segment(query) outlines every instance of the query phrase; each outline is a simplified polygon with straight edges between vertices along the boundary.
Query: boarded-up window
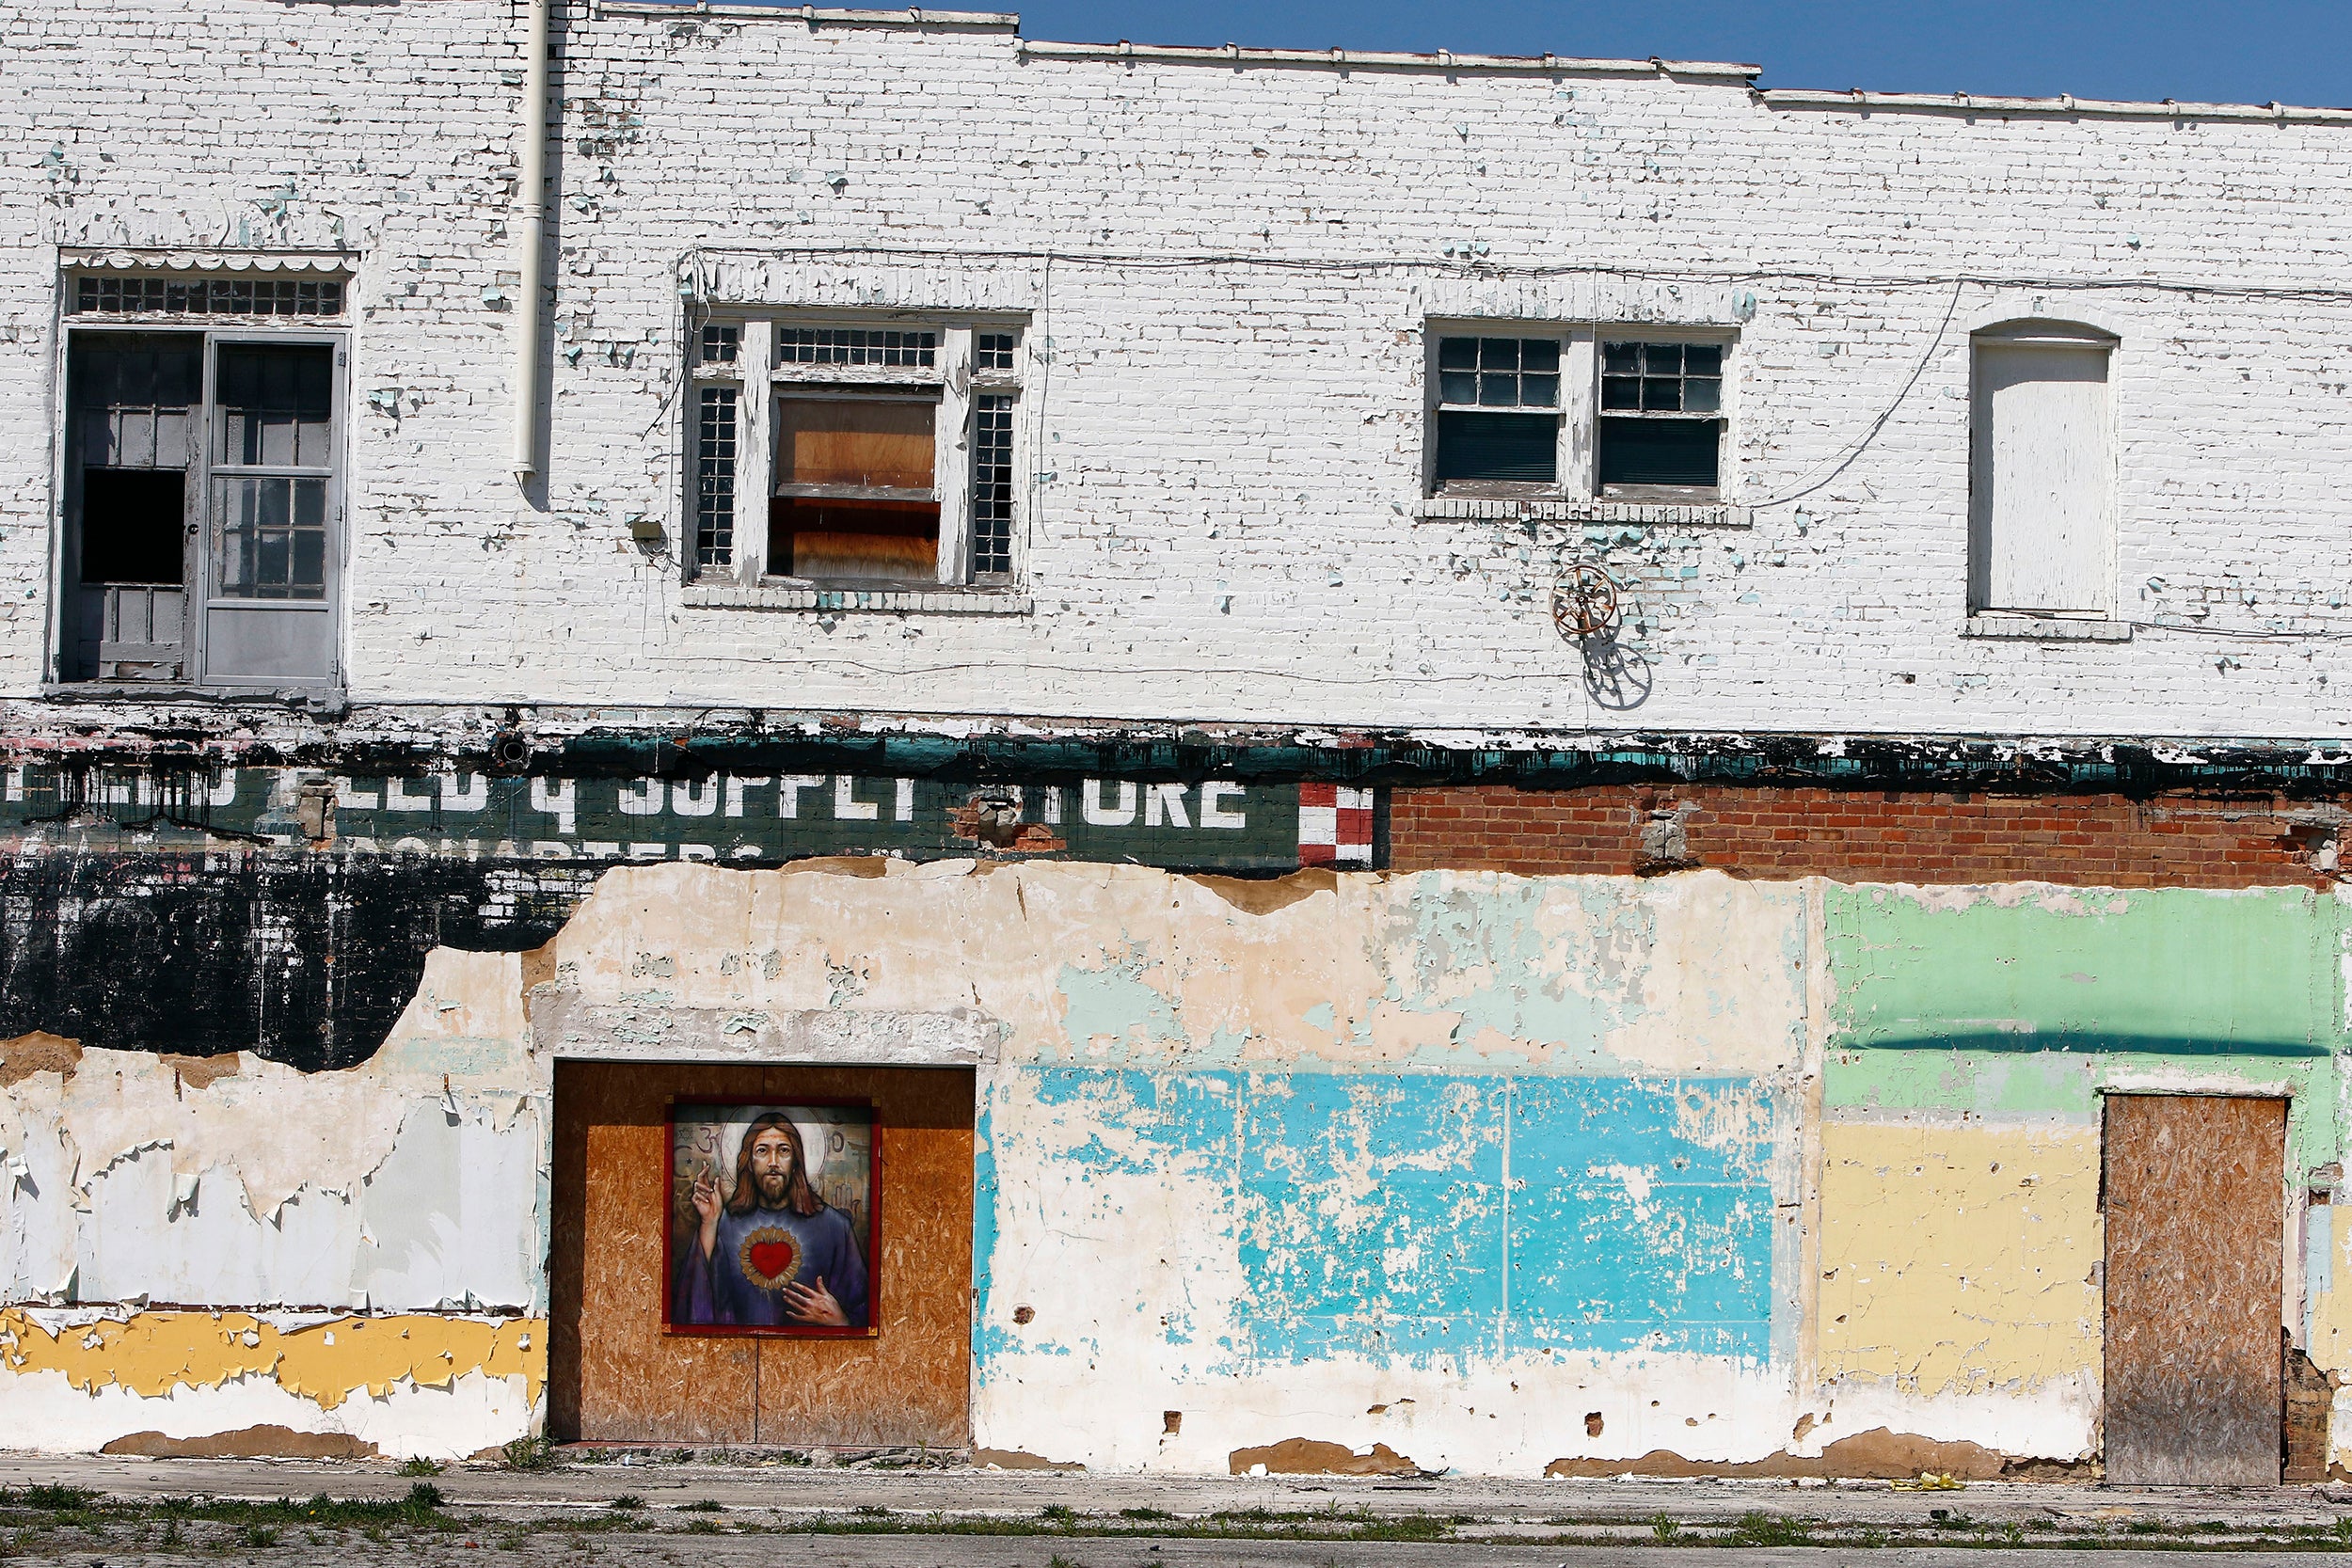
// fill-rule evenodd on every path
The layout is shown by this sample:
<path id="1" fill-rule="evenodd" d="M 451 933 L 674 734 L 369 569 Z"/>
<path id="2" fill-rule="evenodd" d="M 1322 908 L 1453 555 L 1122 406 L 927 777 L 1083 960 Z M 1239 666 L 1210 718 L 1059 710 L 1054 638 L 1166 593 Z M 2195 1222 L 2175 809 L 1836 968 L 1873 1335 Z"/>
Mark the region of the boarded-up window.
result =
<path id="1" fill-rule="evenodd" d="M 1971 611 L 2096 614 L 2106 611 L 2110 598 L 2112 462 L 2109 366 L 2113 340 L 2090 331 L 2035 324 L 1979 334 L 1975 341 L 1971 479 Z"/>
<path id="2" fill-rule="evenodd" d="M 777 403 L 775 476 L 768 560 L 786 575 L 809 578 L 928 582 L 937 580 L 941 507 L 935 484 L 936 398 L 845 394 L 782 397 Z"/>

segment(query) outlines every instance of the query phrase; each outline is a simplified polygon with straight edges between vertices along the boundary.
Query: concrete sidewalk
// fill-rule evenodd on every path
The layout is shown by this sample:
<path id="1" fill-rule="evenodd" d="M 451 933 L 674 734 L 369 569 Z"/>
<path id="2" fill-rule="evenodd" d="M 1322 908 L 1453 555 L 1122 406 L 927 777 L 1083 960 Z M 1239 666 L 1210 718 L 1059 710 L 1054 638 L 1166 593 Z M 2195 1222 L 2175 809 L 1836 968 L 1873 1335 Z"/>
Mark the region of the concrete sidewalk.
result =
<path id="1" fill-rule="evenodd" d="M 676 1462 L 674 1450 L 594 1451 L 537 1471 L 457 1465 L 429 1478 L 453 1509 L 493 1519 L 542 1517 L 609 1510 L 616 1497 L 638 1497 L 650 1512 L 698 1502 L 782 1524 L 825 1514 L 903 1515 L 949 1521 L 1036 1519 L 1047 1508 L 1103 1517 L 1200 1519 L 1260 1511 L 1278 1515 L 1351 1512 L 1382 1519 L 1440 1517 L 1508 1529 L 1573 1524 L 1654 1530 L 1661 1517 L 1690 1528 L 1731 1526 L 1751 1513 L 1859 1528 L 1931 1529 L 1963 1519 L 1980 1527 L 2193 1533 L 2200 1526 L 2248 1530 L 2296 1527 L 2351 1529 L 2352 1485 L 2253 1489 L 2128 1489 L 2085 1484 L 1973 1482 L 1957 1491 L 1901 1491 L 1882 1481 L 1397 1479 L 1310 1476 L 1248 1478 L 1091 1475 L 1080 1472 L 931 1467 L 882 1469 L 809 1464 L 803 1456 L 743 1455 Z M 284 1497 L 400 1498 L 418 1481 L 388 1463 L 95 1457 L 0 1454 L 0 1486 L 53 1484 L 85 1488 L 123 1502 L 197 1496 L 255 1502 Z"/>

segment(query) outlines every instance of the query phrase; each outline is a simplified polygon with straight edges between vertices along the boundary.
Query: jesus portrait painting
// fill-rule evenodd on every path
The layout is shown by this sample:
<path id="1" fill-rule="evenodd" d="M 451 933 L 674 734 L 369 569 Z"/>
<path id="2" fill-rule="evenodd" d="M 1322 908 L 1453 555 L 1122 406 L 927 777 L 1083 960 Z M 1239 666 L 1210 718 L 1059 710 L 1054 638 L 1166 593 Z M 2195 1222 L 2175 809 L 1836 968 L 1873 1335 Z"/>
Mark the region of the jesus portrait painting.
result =
<path id="1" fill-rule="evenodd" d="M 866 1107 L 679 1104 L 673 1108 L 669 1326 L 674 1330 L 748 1333 L 862 1333 L 871 1328 L 872 1112 Z"/>

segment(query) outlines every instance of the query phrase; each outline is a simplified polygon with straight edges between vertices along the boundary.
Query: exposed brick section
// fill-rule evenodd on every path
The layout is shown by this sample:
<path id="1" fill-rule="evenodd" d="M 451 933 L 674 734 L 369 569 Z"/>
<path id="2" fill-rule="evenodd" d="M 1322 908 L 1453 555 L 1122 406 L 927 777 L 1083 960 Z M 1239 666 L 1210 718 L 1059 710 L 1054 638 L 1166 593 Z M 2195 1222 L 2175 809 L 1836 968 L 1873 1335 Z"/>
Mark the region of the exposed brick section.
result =
<path id="1" fill-rule="evenodd" d="M 1750 877 L 1974 883 L 2023 879 L 2128 887 L 2229 887 L 2330 883 L 2337 808 L 2271 799 L 2053 797 L 1759 787 L 1606 786 L 1553 793 L 1497 785 L 1396 790 L 1391 807 L 1391 864 L 1397 869 L 1475 868 L 1528 873 L 1632 873 L 1704 866 Z"/>

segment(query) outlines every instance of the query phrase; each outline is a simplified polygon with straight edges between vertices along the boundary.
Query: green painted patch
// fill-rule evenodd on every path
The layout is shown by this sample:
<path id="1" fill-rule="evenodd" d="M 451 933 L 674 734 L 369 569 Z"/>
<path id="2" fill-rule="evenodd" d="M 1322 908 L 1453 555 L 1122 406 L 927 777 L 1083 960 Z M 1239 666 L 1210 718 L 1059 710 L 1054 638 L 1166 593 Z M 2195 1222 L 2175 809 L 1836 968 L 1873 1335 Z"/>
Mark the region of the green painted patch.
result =
<path id="1" fill-rule="evenodd" d="M 2331 896 L 2299 889 L 2228 895 L 2184 889 L 2090 894 L 2058 891 L 2004 904 L 1983 896 L 1915 894 L 1891 887 L 1830 887 L 1824 896 L 1838 1046 L 1968 1053 L 2121 1052 L 2163 1057 L 2311 1057 L 2331 1053 L 2342 1036 L 2338 960 L 2344 930 L 2344 911 Z M 2062 1073 L 2053 1088 L 2021 1079 L 2013 1092 L 2027 1098 L 2067 1095 Z"/>

